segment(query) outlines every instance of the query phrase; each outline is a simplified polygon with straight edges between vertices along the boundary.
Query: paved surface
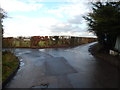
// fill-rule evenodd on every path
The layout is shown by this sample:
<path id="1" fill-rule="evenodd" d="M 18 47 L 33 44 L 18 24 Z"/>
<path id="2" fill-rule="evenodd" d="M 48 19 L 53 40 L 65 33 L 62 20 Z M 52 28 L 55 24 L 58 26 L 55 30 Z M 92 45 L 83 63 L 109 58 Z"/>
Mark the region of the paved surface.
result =
<path id="1" fill-rule="evenodd" d="M 107 63 L 101 60 L 95 59 L 88 51 L 89 46 L 95 43 L 90 43 L 92 44 L 87 44 L 72 48 L 64 48 L 44 49 L 16 49 L 15 51 L 17 56 L 19 56 L 21 61 L 21 66 L 15 77 L 13 79 L 7 86 L 9 88 L 29 88 L 33 87 L 35 88 L 39 88 L 43 86 L 44 89 L 45 87 L 52 88 L 117 88 L 118 86 L 118 72 L 117 68 L 113 67 Z"/>

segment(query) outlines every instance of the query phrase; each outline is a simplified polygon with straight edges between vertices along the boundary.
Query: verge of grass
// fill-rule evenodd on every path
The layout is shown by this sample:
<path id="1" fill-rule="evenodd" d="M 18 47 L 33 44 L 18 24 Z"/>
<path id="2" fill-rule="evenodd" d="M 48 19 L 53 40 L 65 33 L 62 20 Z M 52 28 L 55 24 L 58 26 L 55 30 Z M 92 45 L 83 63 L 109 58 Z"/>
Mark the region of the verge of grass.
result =
<path id="1" fill-rule="evenodd" d="M 95 55 L 95 57 L 100 59 L 98 60 L 103 60 L 108 63 L 118 68 L 120 68 L 120 65 L 119 67 L 120 63 L 119 58 L 118 56 L 113 56 L 111 55 L 107 52 L 106 51 L 105 47 L 104 49 L 102 45 L 101 47 L 101 45 L 97 43 L 98 44 L 95 44 L 89 48 L 89 50 L 94 57 Z"/>
<path id="2" fill-rule="evenodd" d="M 14 54 L 9 51 L 4 51 L 2 54 L 2 82 L 4 82 L 9 76 L 9 74 L 10 76 L 12 72 L 18 67 L 19 63 L 18 59 Z"/>

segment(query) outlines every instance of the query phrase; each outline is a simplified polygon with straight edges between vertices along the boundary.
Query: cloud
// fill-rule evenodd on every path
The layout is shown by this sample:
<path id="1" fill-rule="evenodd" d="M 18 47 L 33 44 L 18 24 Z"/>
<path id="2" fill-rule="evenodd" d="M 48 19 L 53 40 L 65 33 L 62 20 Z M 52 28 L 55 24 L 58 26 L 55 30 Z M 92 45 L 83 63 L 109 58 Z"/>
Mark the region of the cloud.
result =
<path id="1" fill-rule="evenodd" d="M 19 36 L 26 36 L 41 35 L 50 35 L 51 32 L 50 27 L 58 22 L 58 20 L 54 18 L 50 17 L 46 17 L 36 18 L 36 17 L 34 18 L 22 16 L 18 16 L 14 17 L 12 19 L 10 18 L 5 19 L 4 22 L 3 21 L 5 31 L 4 36 L 16 36 L 14 37 Z"/>
<path id="2" fill-rule="evenodd" d="M 82 35 L 87 35 L 87 34 L 89 35 L 87 30 L 88 28 L 86 23 L 84 19 L 83 20 L 83 16 L 87 14 L 89 11 L 90 13 L 90 8 L 91 6 L 87 4 L 89 3 L 83 2 L 79 2 L 79 4 L 76 0 L 76 2 L 66 5 L 63 5 L 59 6 L 59 8 L 51 10 L 48 10 L 48 13 L 57 14 L 55 13 L 60 14 L 64 15 L 64 16 L 66 20 L 65 22 L 57 23 L 57 24 L 52 26 L 51 29 L 52 32 L 57 34 L 68 35 L 68 34 L 70 35 L 74 35 L 78 36 L 84 34 Z M 88 33 L 85 33 L 86 32 Z"/>
<path id="3" fill-rule="evenodd" d="M 42 7 L 44 5 L 40 4 L 31 4 L 23 2 L 22 2 L 19 0 L 1 0 L 1 9 L 2 7 L 5 11 L 9 12 L 18 11 L 30 11 L 37 10 L 37 9 Z"/>
<path id="4" fill-rule="evenodd" d="M 52 5 L 48 5 L 51 3 L 43 3 L 36 3 L 41 1 L 43 0 L 2 0 L 2 8 L 9 12 L 13 12 L 12 16 L 11 17 L 13 18 L 9 18 L 5 20 L 4 21 L 5 34 L 3 35 L 8 36 L 24 36 L 43 35 L 67 35 L 76 36 L 85 35 L 89 35 L 89 33 L 87 31 L 87 25 L 82 16 L 88 14 L 86 13 L 90 12 L 90 5 L 84 1 L 78 1 L 80 0 L 73 1 L 67 4 L 68 3 L 62 4 L 64 3 L 58 5 L 58 4 L 53 7 L 49 7 Z M 20 12 L 23 11 L 27 13 L 26 14 L 26 15 L 22 13 L 19 14 L 19 13 L 16 14 L 16 12 Z M 36 10 L 37 11 L 33 13 L 34 10 Z M 25 11 L 29 11 L 29 13 L 28 13 Z M 44 2 L 46 0 L 42 1 Z"/>
<path id="5" fill-rule="evenodd" d="M 27 1 L 27 2 L 34 2 L 34 3 L 37 2 L 37 3 L 39 2 L 40 3 L 40 2 L 58 2 L 61 3 L 61 2 L 72 2 L 72 3 L 78 3 L 82 1 L 84 1 L 84 2 L 96 2 L 101 0 L 25 0 L 25 1 Z M 24 0 L 23 0 L 24 1 Z"/>
<path id="6" fill-rule="evenodd" d="M 75 35 L 73 36 L 81 35 L 79 34 L 85 31 L 84 29 L 86 28 L 82 28 L 82 26 L 75 25 L 65 22 L 61 22 L 54 18 L 50 17 L 33 18 L 22 16 L 17 16 L 11 19 L 7 18 L 9 19 L 5 19 L 3 24 L 5 25 L 4 30 L 5 28 L 5 34 L 3 35 L 8 36 L 26 36 L 41 35 L 73 35 L 71 36 Z"/>
<path id="7" fill-rule="evenodd" d="M 59 24 L 53 25 L 51 28 L 52 32 L 65 32 L 72 31 L 78 27 L 74 27 L 70 24 L 60 23 Z"/>
<path id="8" fill-rule="evenodd" d="M 57 16 L 58 17 L 63 18 L 64 16 L 62 13 L 63 11 L 59 9 L 53 9 L 51 10 L 47 10 L 46 13 L 52 14 Z"/>
<path id="9" fill-rule="evenodd" d="M 50 13 L 57 15 L 59 14 L 60 15 L 64 15 L 68 17 L 68 18 L 71 17 L 78 15 L 83 14 L 87 11 L 88 11 L 88 8 L 86 7 L 87 3 L 86 5 L 84 4 L 83 6 L 83 2 L 79 2 L 81 3 L 70 3 L 62 4 L 57 7 L 54 9 L 49 9 L 45 12 Z"/>
<path id="10" fill-rule="evenodd" d="M 68 20 L 69 23 L 74 24 L 80 24 L 84 21 L 83 20 L 82 16 L 84 15 L 79 15 L 75 16 L 73 18 L 69 19 Z"/>
<path id="11" fill-rule="evenodd" d="M 54 25 L 50 28 L 51 32 L 57 35 L 73 35 L 71 36 L 75 35 L 73 36 L 77 35 L 76 36 L 82 35 L 80 34 L 88 31 L 86 30 L 87 28 L 85 24 L 78 25 L 74 25 L 69 23 L 63 22 L 65 23 L 59 23 L 55 25 Z M 83 27 L 84 27 L 84 28 L 83 29 Z"/>
<path id="12" fill-rule="evenodd" d="M 63 4 L 62 4 L 54 9 L 48 9 L 46 12 L 46 13 L 51 14 L 52 14 L 61 18 L 65 18 L 68 22 L 74 24 L 78 24 L 82 23 L 83 19 L 82 15 L 83 16 L 87 14 L 87 13 L 91 11 L 91 4 L 85 1 L 81 0 L 79 0 L 73 1 L 75 0 L 71 1 L 73 3 Z"/>

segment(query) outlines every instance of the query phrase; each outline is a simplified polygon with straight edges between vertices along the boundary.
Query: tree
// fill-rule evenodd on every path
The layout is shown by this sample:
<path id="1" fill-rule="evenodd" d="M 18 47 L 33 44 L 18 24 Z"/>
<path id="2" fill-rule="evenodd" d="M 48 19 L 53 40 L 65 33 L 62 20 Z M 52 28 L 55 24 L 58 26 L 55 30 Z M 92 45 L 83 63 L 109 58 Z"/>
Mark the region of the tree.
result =
<path id="1" fill-rule="evenodd" d="M 120 20 L 118 20 L 120 17 L 120 1 L 118 2 L 105 2 L 101 3 L 101 2 L 92 3 L 93 5 L 93 9 L 92 7 L 93 12 L 88 14 L 87 16 L 84 16 L 84 19 L 87 20 L 89 28 L 89 31 L 95 33 L 97 35 L 99 43 L 104 47 L 106 47 L 108 49 L 113 48 L 115 43 L 116 37 L 116 36 L 120 34 Z"/>
<path id="2" fill-rule="evenodd" d="M 19 46 L 22 47 L 23 45 L 22 46 L 23 38 L 24 37 L 20 36 L 18 38 L 19 42 Z"/>
<path id="3" fill-rule="evenodd" d="M 0 9 L 0 41 L 4 41 L 1 39 L 3 39 L 3 35 L 4 31 L 3 32 L 3 27 L 2 23 L 4 18 L 8 17 L 7 16 L 6 12 L 1 8 Z M 0 44 L 0 49 L 3 49 L 2 48 L 2 44 Z M 1 51 L 3 50 L 0 50 Z"/>
<path id="4" fill-rule="evenodd" d="M 3 18 L 7 17 L 6 13 L 1 7 L 0 10 L 0 34 L 4 35 L 3 34 L 3 30 L 2 19 L 5 19 Z"/>
<path id="5" fill-rule="evenodd" d="M 57 45 L 59 40 L 59 36 L 55 36 L 53 37 L 55 40 L 55 44 Z"/>

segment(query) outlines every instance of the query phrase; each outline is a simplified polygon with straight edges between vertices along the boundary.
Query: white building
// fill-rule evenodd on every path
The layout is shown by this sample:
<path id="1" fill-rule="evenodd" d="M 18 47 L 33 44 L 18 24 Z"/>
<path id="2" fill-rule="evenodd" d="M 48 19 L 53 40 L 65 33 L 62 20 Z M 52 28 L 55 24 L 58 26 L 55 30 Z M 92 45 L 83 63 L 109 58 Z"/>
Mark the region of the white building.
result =
<path id="1" fill-rule="evenodd" d="M 120 35 L 119 35 L 116 40 L 115 49 L 117 49 L 120 53 Z"/>

